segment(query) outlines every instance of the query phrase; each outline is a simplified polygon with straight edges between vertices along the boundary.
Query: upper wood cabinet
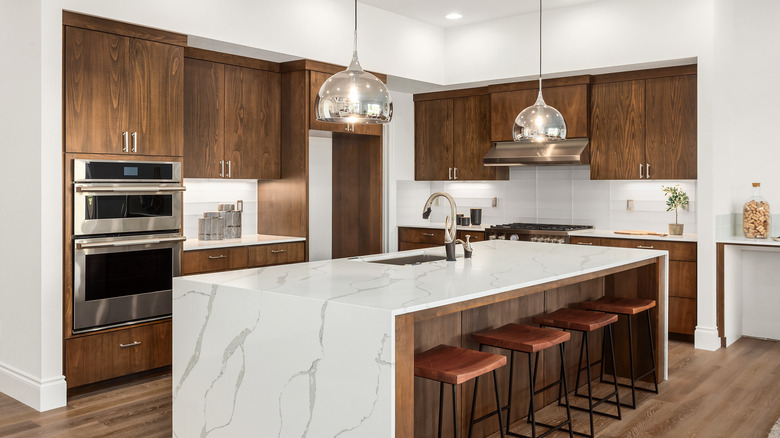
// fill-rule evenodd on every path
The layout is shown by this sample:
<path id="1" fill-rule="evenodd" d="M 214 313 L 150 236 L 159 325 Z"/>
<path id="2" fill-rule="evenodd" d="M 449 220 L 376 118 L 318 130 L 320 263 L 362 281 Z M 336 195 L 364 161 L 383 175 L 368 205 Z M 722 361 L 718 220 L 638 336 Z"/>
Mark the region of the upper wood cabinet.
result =
<path id="1" fill-rule="evenodd" d="M 428 100 L 416 100 L 415 105 L 415 180 L 484 180 L 505 179 L 509 176 L 505 168 L 487 167 L 482 164 L 482 159 L 492 145 L 490 138 L 490 97 L 486 94 Z"/>
<path id="2" fill-rule="evenodd" d="M 607 75 L 596 77 L 591 92 L 591 179 L 696 179 L 697 152 L 696 125 L 696 65 Z"/>
<path id="3" fill-rule="evenodd" d="M 316 97 L 321 87 L 325 82 L 334 73 L 328 73 L 317 71 L 309 71 L 310 79 L 310 91 L 309 95 L 310 107 L 310 116 L 309 125 L 310 129 L 337 132 L 351 133 L 369 135 L 382 135 L 382 124 L 351 124 L 353 125 L 317 121 L 315 113 L 315 103 Z"/>
<path id="4" fill-rule="evenodd" d="M 218 178 L 269 179 L 280 178 L 281 130 L 281 86 L 279 73 L 187 57 L 185 61 L 184 150 L 184 176 L 191 178 Z"/>
<path id="5" fill-rule="evenodd" d="M 183 147 L 183 48 L 179 46 L 67 26 L 65 32 L 65 152 L 182 156 Z"/>
<path id="6" fill-rule="evenodd" d="M 496 142 L 513 140 L 512 133 L 515 119 L 522 110 L 534 104 L 538 95 L 538 81 L 509 84 L 503 84 L 490 87 L 490 105 L 491 126 L 490 140 Z M 553 86 L 547 86 L 548 80 L 543 85 L 543 96 L 546 103 L 560 111 L 563 116 L 567 126 L 567 138 L 581 138 L 588 137 L 588 87 L 589 76 L 566 78 L 570 82 L 577 81 L 582 83 L 569 85 Z"/>

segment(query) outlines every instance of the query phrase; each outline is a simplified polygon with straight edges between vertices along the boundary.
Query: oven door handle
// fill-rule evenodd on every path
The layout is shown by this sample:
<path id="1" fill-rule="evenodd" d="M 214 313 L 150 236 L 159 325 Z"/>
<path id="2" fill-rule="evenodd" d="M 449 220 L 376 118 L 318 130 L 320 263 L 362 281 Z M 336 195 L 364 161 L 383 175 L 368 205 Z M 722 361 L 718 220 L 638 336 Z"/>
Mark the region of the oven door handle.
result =
<path id="1" fill-rule="evenodd" d="M 112 247 L 129 246 L 138 245 L 155 244 L 171 242 L 178 242 L 185 241 L 186 237 L 177 237 L 153 239 L 147 239 L 129 240 L 110 242 L 88 243 L 76 243 L 76 249 L 86 249 L 93 248 Z"/>
<path id="2" fill-rule="evenodd" d="M 139 192 L 181 192 L 186 191 L 186 188 L 182 186 L 172 187 L 130 187 L 126 186 L 118 187 L 90 187 L 76 186 L 76 192 L 87 193 L 120 192 L 126 192 L 130 193 Z"/>

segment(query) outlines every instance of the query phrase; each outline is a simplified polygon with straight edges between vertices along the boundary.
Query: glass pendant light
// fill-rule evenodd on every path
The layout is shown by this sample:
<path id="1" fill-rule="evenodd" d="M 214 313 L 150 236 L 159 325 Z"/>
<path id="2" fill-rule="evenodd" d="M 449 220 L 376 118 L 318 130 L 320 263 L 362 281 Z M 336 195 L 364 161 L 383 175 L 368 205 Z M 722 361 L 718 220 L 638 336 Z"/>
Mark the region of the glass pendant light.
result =
<path id="1" fill-rule="evenodd" d="M 546 104 L 542 95 L 542 0 L 539 0 L 539 92 L 536 102 L 519 113 L 515 120 L 513 128 L 513 137 L 514 141 L 523 142 L 534 142 L 543 143 L 549 141 L 553 141 L 562 140 L 566 138 L 567 131 L 566 124 L 562 115 L 558 110 Z"/>
<path id="2" fill-rule="evenodd" d="M 346 70 L 335 74 L 326 80 L 320 89 L 315 100 L 315 116 L 318 121 L 334 123 L 361 124 L 383 124 L 391 121 L 393 109 L 392 100 L 388 89 L 383 82 L 370 73 L 363 70 L 358 60 L 357 51 L 357 0 L 355 0 L 355 23 L 353 53 L 351 62 Z"/>

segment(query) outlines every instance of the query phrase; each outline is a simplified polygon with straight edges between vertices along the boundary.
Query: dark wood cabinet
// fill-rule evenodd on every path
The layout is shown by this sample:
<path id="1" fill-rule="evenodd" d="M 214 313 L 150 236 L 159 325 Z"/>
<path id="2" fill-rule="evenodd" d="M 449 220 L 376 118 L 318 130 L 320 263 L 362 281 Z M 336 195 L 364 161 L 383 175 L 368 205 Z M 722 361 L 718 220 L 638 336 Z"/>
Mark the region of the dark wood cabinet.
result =
<path id="1" fill-rule="evenodd" d="M 279 73 L 240 66 L 230 65 L 188 57 L 185 61 L 185 101 L 184 110 L 185 156 L 184 177 L 195 178 L 277 179 L 281 177 L 281 86 Z"/>
<path id="2" fill-rule="evenodd" d="M 399 251 L 427 248 L 434 247 L 439 247 L 444 245 L 444 230 L 442 229 L 399 227 L 398 231 Z M 485 233 L 481 230 L 458 229 L 456 233 L 457 238 L 465 241 L 466 235 L 470 235 L 470 242 L 477 242 L 485 240 Z"/>
<path id="3" fill-rule="evenodd" d="M 281 264 L 303 262 L 305 249 L 304 242 L 238 246 L 223 248 L 183 251 L 181 275 L 188 275 L 268 266 Z"/>
<path id="4" fill-rule="evenodd" d="M 538 95 L 538 82 L 533 81 L 534 86 L 529 87 L 530 83 L 508 84 L 491 88 L 490 99 L 491 132 L 490 137 L 491 141 L 513 141 L 512 131 L 516 117 L 524 109 L 534 104 Z M 567 138 L 583 138 L 588 137 L 588 83 L 581 84 L 549 87 L 543 86 L 542 91 L 546 103 L 560 111 L 564 118 L 567 128 Z M 528 87 L 513 91 L 496 91 L 502 89 L 506 89 L 512 87 Z M 588 81 L 583 77 L 584 82 Z"/>
<path id="5" fill-rule="evenodd" d="M 65 152 L 155 155 L 156 156 L 181 156 L 183 147 L 183 48 L 179 46 L 67 26 L 65 30 Z"/>
<path id="6" fill-rule="evenodd" d="M 257 245 L 248 247 L 248 268 L 303 262 L 304 260 L 304 242 L 295 242 L 293 243 L 272 244 L 264 245 Z"/>
<path id="7" fill-rule="evenodd" d="M 486 94 L 450 98 L 415 101 L 415 180 L 483 180 L 508 179 L 507 168 L 487 167 L 482 164 L 482 159 L 492 145 L 490 138 L 490 97 Z"/>
<path id="8" fill-rule="evenodd" d="M 310 119 L 310 129 L 336 132 L 349 133 L 378 136 L 382 134 L 382 124 L 352 124 L 354 125 L 322 122 L 316 120 L 315 109 L 315 100 L 320 88 L 333 73 L 328 73 L 317 71 L 310 71 L 310 88 L 309 99 L 311 111 L 309 111 Z"/>
<path id="9" fill-rule="evenodd" d="M 163 321 L 110 331 L 90 334 L 65 340 L 64 349 L 65 374 L 68 388 L 74 387 L 135 373 L 172 365 L 172 321 L 168 319 Z"/>
<path id="10" fill-rule="evenodd" d="M 662 69 L 606 75 L 596 78 L 591 91 L 591 179 L 696 179 L 697 152 L 696 125 L 696 65 Z"/>
<path id="11" fill-rule="evenodd" d="M 697 270 L 697 248 L 695 242 L 675 242 L 658 240 L 621 239 L 572 236 L 570 244 L 664 250 L 669 252 L 668 290 L 669 296 L 668 310 L 669 314 L 669 332 L 680 334 L 692 337 L 696 326 Z"/>

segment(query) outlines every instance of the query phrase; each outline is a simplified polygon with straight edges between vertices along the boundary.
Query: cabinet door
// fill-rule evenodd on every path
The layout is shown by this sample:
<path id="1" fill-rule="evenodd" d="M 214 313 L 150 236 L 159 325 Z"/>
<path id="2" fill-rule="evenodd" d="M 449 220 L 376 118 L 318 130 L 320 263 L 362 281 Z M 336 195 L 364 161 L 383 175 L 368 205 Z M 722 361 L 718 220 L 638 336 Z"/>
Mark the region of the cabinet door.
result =
<path id="1" fill-rule="evenodd" d="M 126 78 L 129 61 L 129 38 L 106 33 L 65 27 L 65 152 L 100 153 L 123 153 L 123 133 L 130 130 L 129 121 L 128 84 Z"/>
<path id="2" fill-rule="evenodd" d="M 221 167 L 220 163 L 224 158 L 225 129 L 224 125 L 225 115 L 224 64 L 216 63 L 201 60 L 186 58 L 185 62 L 184 125 L 184 146 L 183 175 L 187 178 L 220 178 Z"/>
<path id="3" fill-rule="evenodd" d="M 248 251 L 248 267 L 258 267 L 300 262 L 304 261 L 304 242 L 296 242 L 294 243 L 289 243 L 262 245 L 257 245 L 249 247 Z"/>
<path id="4" fill-rule="evenodd" d="M 650 79 L 646 80 L 646 160 L 650 166 L 649 177 L 653 179 L 697 179 L 697 126 L 696 75 L 679 76 Z"/>
<path id="5" fill-rule="evenodd" d="M 491 93 L 490 97 L 491 105 L 491 141 L 513 141 L 512 133 L 515 119 L 522 110 L 534 103 L 538 93 L 538 89 L 523 90 L 507 92 Z"/>
<path id="6" fill-rule="evenodd" d="M 487 167 L 483 165 L 483 158 L 492 146 L 490 139 L 490 99 L 488 95 L 453 98 L 453 165 L 457 170 L 453 169 L 453 179 L 462 180 L 488 180 L 496 178 L 496 167 Z"/>
<path id="7" fill-rule="evenodd" d="M 382 135 L 382 124 L 373 124 L 365 125 L 359 124 L 351 125 L 336 123 L 321 122 L 316 120 L 315 105 L 316 97 L 321 87 L 332 74 L 314 71 L 310 71 L 310 129 L 337 132 L 345 132 L 368 135 Z"/>
<path id="8" fill-rule="evenodd" d="M 588 136 L 588 84 L 577 85 L 543 88 L 543 95 L 546 103 L 561 112 L 567 125 L 567 138 L 579 138 Z M 533 105 L 538 95 L 538 88 L 505 92 L 491 93 L 491 141 L 512 141 L 512 130 L 515 119 L 520 112 L 529 106 Z"/>
<path id="9" fill-rule="evenodd" d="M 453 99 L 440 99 L 439 100 L 421 101 L 415 103 L 415 180 L 447 180 L 451 177 L 453 158 Z"/>
<path id="10" fill-rule="evenodd" d="M 181 270 L 183 275 L 189 275 L 201 273 L 239 269 L 243 269 L 247 267 L 248 257 L 248 249 L 245 247 L 237 247 L 202 250 L 184 251 L 182 257 Z"/>
<path id="11" fill-rule="evenodd" d="M 228 163 L 225 177 L 247 179 L 279 178 L 280 174 L 280 78 L 278 74 L 247 68 L 227 65 L 225 69 L 226 106 L 225 111 L 225 159 Z"/>
<path id="12" fill-rule="evenodd" d="M 183 47 L 137 39 L 132 39 L 130 61 L 131 131 L 136 133 L 136 149 L 134 153 L 145 155 L 182 156 L 183 148 L 183 100 L 184 68 Z"/>
<path id="13" fill-rule="evenodd" d="M 645 80 L 593 84 L 591 95 L 591 179 L 640 179 L 640 166 L 645 167 Z"/>

